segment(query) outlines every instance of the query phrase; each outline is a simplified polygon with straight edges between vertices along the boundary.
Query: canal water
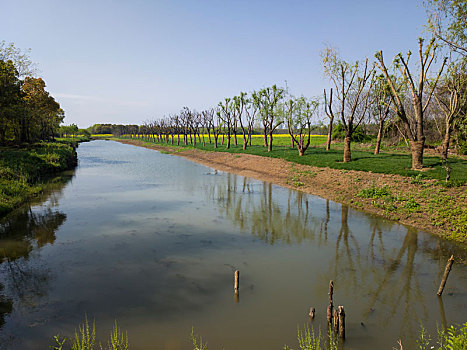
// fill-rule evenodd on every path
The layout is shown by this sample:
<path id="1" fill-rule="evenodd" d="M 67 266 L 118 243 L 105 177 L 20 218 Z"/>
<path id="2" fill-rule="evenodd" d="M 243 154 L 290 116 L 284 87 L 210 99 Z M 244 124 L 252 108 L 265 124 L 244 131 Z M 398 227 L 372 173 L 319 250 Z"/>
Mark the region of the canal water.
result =
<path id="1" fill-rule="evenodd" d="M 309 327 L 326 334 L 326 313 L 329 280 L 334 280 L 335 305 L 343 305 L 346 313 L 346 349 L 392 349 L 401 338 L 407 349 L 414 344 L 422 324 L 434 335 L 436 328 L 467 321 L 467 250 L 433 236 L 321 198 L 253 179 L 217 171 L 175 156 L 110 141 L 95 141 L 81 144 L 78 149 L 79 164 L 75 171 L 65 173 L 53 181 L 44 196 L 17 210 L 2 221 L 0 228 L 0 349 L 48 349 L 54 335 L 71 337 L 86 317 L 95 323 L 99 340 L 105 343 L 115 321 L 128 335 L 131 349 L 193 349 L 189 337 L 192 330 L 208 342 L 209 349 L 282 349 L 285 344 L 297 349 L 297 329 Z M 435 295 L 447 260 L 452 253 L 457 258 L 442 298 Z M 233 274 L 237 268 L 240 272 L 240 293 L 236 298 L 233 289 Z M 316 307 L 316 318 L 311 321 L 308 316 L 309 307 Z"/>

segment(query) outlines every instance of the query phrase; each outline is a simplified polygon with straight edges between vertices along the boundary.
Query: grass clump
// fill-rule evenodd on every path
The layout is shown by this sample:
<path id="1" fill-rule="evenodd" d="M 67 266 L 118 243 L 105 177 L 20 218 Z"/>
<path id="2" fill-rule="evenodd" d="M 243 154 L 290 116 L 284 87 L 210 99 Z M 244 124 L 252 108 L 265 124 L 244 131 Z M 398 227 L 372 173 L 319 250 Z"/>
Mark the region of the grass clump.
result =
<path id="1" fill-rule="evenodd" d="M 451 325 L 450 327 L 444 330 L 442 329 L 437 329 L 437 339 L 433 340 L 422 325 L 419 336 L 416 342 L 417 348 L 419 350 L 429 350 L 433 349 L 438 350 L 467 350 L 467 322 L 462 325 L 456 326 Z M 399 349 L 402 350 L 403 348 L 402 341 L 398 340 Z"/>
<path id="2" fill-rule="evenodd" d="M 373 185 L 373 186 L 363 189 L 356 195 L 359 197 L 366 198 L 370 198 L 377 199 L 386 197 L 391 195 L 392 194 L 388 186 L 376 187 L 378 186 Z"/>

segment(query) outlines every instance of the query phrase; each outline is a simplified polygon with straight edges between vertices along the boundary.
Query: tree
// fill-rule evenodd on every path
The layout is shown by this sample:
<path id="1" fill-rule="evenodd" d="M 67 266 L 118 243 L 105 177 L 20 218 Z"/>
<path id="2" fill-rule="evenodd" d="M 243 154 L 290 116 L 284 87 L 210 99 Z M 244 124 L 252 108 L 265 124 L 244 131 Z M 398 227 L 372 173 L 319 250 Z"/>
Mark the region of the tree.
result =
<path id="1" fill-rule="evenodd" d="M 467 2 L 464 0 L 426 0 L 425 4 L 428 14 L 428 28 L 435 37 L 443 43 L 447 45 L 452 50 L 464 56 L 467 56 L 467 34 L 466 30 L 467 26 Z"/>
<path id="2" fill-rule="evenodd" d="M 288 129 L 290 135 L 299 152 L 299 156 L 303 156 L 310 144 L 311 134 L 311 121 L 313 116 L 319 105 L 318 99 L 308 99 L 303 96 L 298 98 L 291 97 L 284 105 L 284 110 L 286 117 Z"/>
<path id="3" fill-rule="evenodd" d="M 378 127 L 377 138 L 374 153 L 375 155 L 379 154 L 383 131 L 384 125 L 385 122 L 390 115 L 390 108 L 391 104 L 390 89 L 384 77 L 380 75 L 377 77 L 371 93 L 373 101 L 373 115 L 378 123 Z"/>
<path id="4" fill-rule="evenodd" d="M 324 89 L 324 102 L 325 112 L 327 116 L 329 119 L 328 130 L 326 146 L 326 150 L 328 151 L 330 150 L 332 134 L 333 125 L 334 119 L 334 115 L 332 112 L 332 100 L 333 90 L 331 87 L 330 91 L 329 100 L 329 104 L 327 98 L 326 89 Z"/>
<path id="5" fill-rule="evenodd" d="M 234 110 L 235 108 L 237 118 L 240 124 L 242 130 L 243 142 L 243 150 L 246 150 L 248 142 L 249 137 L 251 133 L 251 130 L 247 112 L 246 107 L 248 100 L 245 98 L 246 94 L 245 92 L 241 92 L 239 96 L 233 96 Z M 244 116 L 247 115 L 247 119 L 244 125 Z"/>
<path id="6" fill-rule="evenodd" d="M 219 106 L 220 110 L 218 111 L 218 115 L 222 121 L 223 124 L 226 128 L 227 132 L 227 142 L 226 149 L 230 149 L 231 139 L 231 135 L 234 122 L 235 114 L 234 102 L 229 98 L 225 98 L 225 103 L 219 102 L 218 106 Z"/>
<path id="7" fill-rule="evenodd" d="M 27 76 L 34 76 L 36 72 L 36 68 L 34 64 L 29 57 L 30 49 L 24 53 L 19 49 L 14 46 L 14 43 L 7 43 L 3 40 L 4 41 L 0 41 L 0 60 L 6 62 L 11 60 L 17 71 L 20 78 Z"/>
<path id="8" fill-rule="evenodd" d="M 59 104 L 54 99 L 45 89 L 45 82 L 40 78 L 36 78 L 26 77 L 22 86 L 23 96 L 23 100 L 25 111 L 20 118 L 20 142 L 30 142 L 40 140 L 46 140 L 53 137 L 64 117 L 64 113 Z"/>
<path id="9" fill-rule="evenodd" d="M 285 89 L 279 88 L 275 85 L 268 87 L 259 91 L 256 96 L 256 102 L 259 106 L 259 113 L 263 123 L 265 136 L 265 143 L 267 140 L 268 152 L 272 152 L 273 138 L 273 133 L 277 127 L 284 123 L 284 120 L 280 108 L 280 103 L 285 96 Z"/>
<path id="10" fill-rule="evenodd" d="M 435 91 L 434 96 L 438 106 L 444 115 L 445 131 L 441 149 L 441 156 L 445 162 L 447 159 L 451 136 L 455 123 L 461 116 L 467 112 L 467 75 L 466 71 L 467 67 L 467 58 L 465 57 L 457 62 L 453 62 L 449 67 L 446 75 L 440 79 Z"/>
<path id="11" fill-rule="evenodd" d="M 423 153 L 425 140 L 424 127 L 424 113 L 429 104 L 434 90 L 444 68 L 447 58 L 444 59 L 436 77 L 431 84 L 427 84 L 429 78 L 428 74 L 436 54 L 437 46 L 433 37 L 429 44 L 424 51 L 423 46 L 424 40 L 419 38 L 419 62 L 420 76 L 416 85 L 415 77 L 411 72 L 409 66 L 409 61 L 412 53 L 409 51 L 405 59 L 400 52 L 394 59 L 395 68 L 399 71 L 404 89 L 398 88 L 395 76 L 390 74 L 385 64 L 382 51 L 377 52 L 375 56 L 377 60 L 376 64 L 384 75 L 390 88 L 392 103 L 392 108 L 404 125 L 406 133 L 410 140 L 412 156 L 412 169 L 419 170 L 423 167 Z M 411 97 L 412 112 L 404 107 L 404 97 L 402 94 L 404 90 L 410 91 Z M 429 89 L 425 97 L 425 90 L 428 85 Z"/>
<path id="12" fill-rule="evenodd" d="M 336 98 L 335 103 L 327 105 L 326 113 L 330 114 L 334 120 L 334 109 L 337 111 L 345 131 L 344 146 L 344 156 L 343 161 L 347 162 L 351 161 L 351 148 L 352 135 L 363 120 L 366 114 L 368 108 L 370 97 L 370 93 L 374 80 L 374 68 L 369 66 L 368 58 L 366 59 L 362 70 L 362 63 L 357 60 L 354 64 L 350 64 L 340 58 L 336 50 L 328 47 L 322 52 L 322 57 L 325 73 L 333 83 L 336 93 Z"/>
<path id="13" fill-rule="evenodd" d="M 4 144 L 6 141 L 6 135 L 8 131 L 14 132 L 18 120 L 15 118 L 18 107 L 21 102 L 21 81 L 19 80 L 18 73 L 11 60 L 6 61 L 0 60 L 0 144 Z"/>

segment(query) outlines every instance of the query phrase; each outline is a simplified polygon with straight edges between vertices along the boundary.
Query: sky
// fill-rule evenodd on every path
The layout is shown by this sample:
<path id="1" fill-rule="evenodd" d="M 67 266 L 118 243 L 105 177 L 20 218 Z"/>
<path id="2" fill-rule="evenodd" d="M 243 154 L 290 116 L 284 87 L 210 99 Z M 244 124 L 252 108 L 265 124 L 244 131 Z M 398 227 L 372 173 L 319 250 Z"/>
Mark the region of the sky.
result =
<path id="1" fill-rule="evenodd" d="M 330 0 L 326 1 L 224 0 L 171 0 L 1 0 L 2 18 L 0 22 L 0 39 L 23 50 L 31 49 L 30 57 L 38 65 L 38 75 L 44 79 L 48 90 L 65 111 L 65 124 L 75 123 L 82 129 L 97 123 L 138 124 L 177 113 L 185 106 L 199 111 L 215 106 L 226 97 L 237 95 L 242 91 L 249 92 L 274 84 L 285 86 L 295 95 L 322 96 L 324 88 L 331 86 L 328 79 L 324 77 L 320 53 L 327 45 L 338 49 L 342 58 L 348 61 L 369 58 L 373 60 L 375 51 L 382 50 L 389 64 L 398 52 L 418 51 L 417 37 L 425 36 L 426 13 L 421 0 Z"/>

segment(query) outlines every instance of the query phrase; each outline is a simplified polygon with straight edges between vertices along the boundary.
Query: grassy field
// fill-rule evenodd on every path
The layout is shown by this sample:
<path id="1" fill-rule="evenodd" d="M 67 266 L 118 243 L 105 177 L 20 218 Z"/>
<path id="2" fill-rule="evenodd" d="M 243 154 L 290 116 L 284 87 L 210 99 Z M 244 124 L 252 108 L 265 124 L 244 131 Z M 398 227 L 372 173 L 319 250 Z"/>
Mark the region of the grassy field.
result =
<path id="1" fill-rule="evenodd" d="M 3 216 L 18 206 L 32 196 L 42 191 L 42 186 L 41 182 L 47 175 L 68 169 L 76 164 L 76 156 L 75 147 L 67 142 L 57 142 L 53 143 L 41 143 L 30 145 L 26 147 L 0 147 L 0 216 Z"/>
<path id="2" fill-rule="evenodd" d="M 404 153 L 399 150 L 396 154 L 384 149 L 380 154 L 374 156 L 372 148 L 355 145 L 352 151 L 352 162 L 343 163 L 343 150 L 340 144 L 333 145 L 330 151 L 326 151 L 324 145 L 326 141 L 326 136 L 319 135 L 313 136 L 311 146 L 302 157 L 298 155 L 297 149 L 290 146 L 290 135 L 274 135 L 273 142 L 273 150 L 269 153 L 264 146 L 262 135 L 254 135 L 251 146 L 245 152 L 242 148 L 243 140 L 239 138 L 237 147 L 232 144 L 228 151 L 221 143 L 222 138 L 219 138 L 219 146 L 216 150 L 213 144 L 208 144 L 206 135 L 206 147 L 201 144 L 183 146 L 181 140 L 181 147 L 195 148 L 218 152 L 245 153 L 268 157 L 280 158 L 300 164 L 321 167 L 327 167 L 336 169 L 357 170 L 378 173 L 395 174 L 423 179 L 431 179 L 444 180 L 447 175 L 439 156 L 424 156 L 425 171 L 417 171 L 411 170 L 411 155 L 408 150 Z M 449 161 L 451 168 L 451 178 L 453 186 L 467 183 L 467 160 L 461 157 L 450 156 Z"/>

